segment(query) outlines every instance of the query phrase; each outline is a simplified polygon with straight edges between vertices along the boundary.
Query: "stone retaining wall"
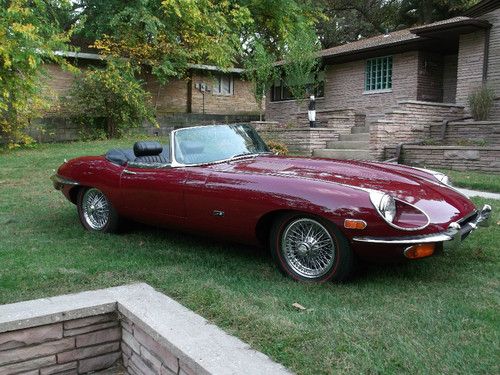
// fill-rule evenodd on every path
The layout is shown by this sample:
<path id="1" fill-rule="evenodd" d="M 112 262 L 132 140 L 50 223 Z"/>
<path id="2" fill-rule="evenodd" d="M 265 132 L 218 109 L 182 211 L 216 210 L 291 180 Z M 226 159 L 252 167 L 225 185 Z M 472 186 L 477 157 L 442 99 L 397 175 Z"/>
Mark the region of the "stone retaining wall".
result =
<path id="1" fill-rule="evenodd" d="M 443 143 L 445 145 L 474 145 L 475 142 L 477 146 L 500 146 L 500 121 L 465 121 L 461 122 L 450 122 L 447 126 Z M 440 140 L 442 128 L 442 124 L 435 124 L 430 126 L 430 138 L 434 140 Z"/>
<path id="2" fill-rule="evenodd" d="M 268 141 L 272 140 L 283 143 L 286 145 L 291 153 L 311 156 L 313 149 L 325 149 L 328 141 L 338 140 L 340 135 L 329 128 L 297 128 L 275 127 L 273 128 L 262 128 L 258 129 L 258 132 L 263 139 Z"/>
<path id="3" fill-rule="evenodd" d="M 142 128 L 133 129 L 138 132 L 153 135 L 168 136 L 173 129 L 183 127 L 213 124 L 244 123 L 248 123 L 258 119 L 259 115 L 228 115 L 184 113 L 173 113 L 169 114 L 162 114 L 157 119 L 160 127 L 156 127 L 146 122 Z M 61 117 L 46 117 L 33 121 L 31 126 L 27 129 L 27 133 L 39 143 L 75 141 L 80 139 L 79 131 L 80 127 L 67 118 Z"/>
<path id="4" fill-rule="evenodd" d="M 385 114 L 383 118 L 371 124 L 370 125 L 370 150 L 371 154 L 374 158 L 379 160 L 386 159 L 385 152 L 385 148 L 390 147 L 394 147 L 400 143 L 422 141 L 430 137 L 430 127 L 434 124 L 440 124 L 447 119 L 457 119 L 463 117 L 463 107 L 457 105 L 414 101 L 403 101 L 399 103 L 399 108 Z"/>
<path id="5" fill-rule="evenodd" d="M 125 366 L 127 373 L 133 375 L 207 375 L 211 374 L 226 375 L 234 374 L 249 375 L 291 375 L 288 370 L 235 337 L 229 335 L 200 316 L 144 283 L 22 302 L 0 306 L 0 375 L 56 375 L 83 374 L 117 365 L 115 369 Z"/>
<path id="6" fill-rule="evenodd" d="M 5 375 L 17 374 L 46 375 L 63 373 L 68 374 L 83 374 L 93 371 L 108 368 L 114 365 L 121 357 L 120 343 L 121 337 L 121 331 L 116 313 L 110 313 L 74 320 L 0 333 L 0 374 Z"/>
<path id="7" fill-rule="evenodd" d="M 442 146 L 405 146 L 403 152 L 402 159 L 403 163 L 416 166 L 425 167 L 450 169 L 462 171 L 466 170 L 473 171 L 480 171 L 500 173 L 500 147 Z"/>
<path id="8" fill-rule="evenodd" d="M 151 375 L 172 375 L 176 374 L 183 375 L 193 375 L 194 371 L 171 352 L 162 346 L 151 336 L 137 326 L 130 320 L 123 316 L 122 325 L 123 330 L 122 343 L 122 352 L 123 364 L 129 375 L 140 375 L 144 374 Z"/>

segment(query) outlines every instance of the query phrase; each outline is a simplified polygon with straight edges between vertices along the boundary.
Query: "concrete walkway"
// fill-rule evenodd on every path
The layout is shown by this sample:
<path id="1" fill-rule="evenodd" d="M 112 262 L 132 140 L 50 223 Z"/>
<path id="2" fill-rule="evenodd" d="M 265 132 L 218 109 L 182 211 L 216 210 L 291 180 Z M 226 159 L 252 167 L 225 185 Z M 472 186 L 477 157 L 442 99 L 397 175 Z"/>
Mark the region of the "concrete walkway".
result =
<path id="1" fill-rule="evenodd" d="M 500 194 L 496 193 L 479 191 L 461 188 L 454 188 L 457 190 L 468 197 L 479 197 L 483 198 L 500 200 Z"/>

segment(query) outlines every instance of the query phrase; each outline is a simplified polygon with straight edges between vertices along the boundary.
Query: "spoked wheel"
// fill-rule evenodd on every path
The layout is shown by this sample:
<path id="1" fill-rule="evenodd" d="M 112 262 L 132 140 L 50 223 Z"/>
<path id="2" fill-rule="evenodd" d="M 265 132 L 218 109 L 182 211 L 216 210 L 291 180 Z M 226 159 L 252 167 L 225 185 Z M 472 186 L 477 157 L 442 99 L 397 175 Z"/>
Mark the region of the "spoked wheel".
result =
<path id="1" fill-rule="evenodd" d="M 274 224 L 271 234 L 271 249 L 273 257 L 282 271 L 296 280 L 322 282 L 333 279 L 338 281 L 346 279 L 353 267 L 353 257 L 348 242 L 339 230 L 331 223 L 316 217 L 300 214 L 286 214 L 279 218 Z"/>
<path id="2" fill-rule="evenodd" d="M 106 232 L 115 232 L 118 226 L 118 215 L 112 205 L 103 192 L 95 188 L 89 188 L 80 190 L 78 196 L 77 204 L 80 221 L 87 230 Z"/>

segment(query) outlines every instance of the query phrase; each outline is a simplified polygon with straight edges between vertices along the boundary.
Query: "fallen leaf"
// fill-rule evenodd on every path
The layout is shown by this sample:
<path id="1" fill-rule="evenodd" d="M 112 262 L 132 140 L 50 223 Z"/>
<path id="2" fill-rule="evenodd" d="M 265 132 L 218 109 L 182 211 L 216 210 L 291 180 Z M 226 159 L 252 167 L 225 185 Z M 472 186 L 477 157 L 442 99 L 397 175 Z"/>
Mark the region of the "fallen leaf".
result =
<path id="1" fill-rule="evenodd" d="M 293 303 L 292 306 L 297 309 L 302 311 L 305 310 L 306 310 L 306 308 L 300 304 L 298 303 Z"/>

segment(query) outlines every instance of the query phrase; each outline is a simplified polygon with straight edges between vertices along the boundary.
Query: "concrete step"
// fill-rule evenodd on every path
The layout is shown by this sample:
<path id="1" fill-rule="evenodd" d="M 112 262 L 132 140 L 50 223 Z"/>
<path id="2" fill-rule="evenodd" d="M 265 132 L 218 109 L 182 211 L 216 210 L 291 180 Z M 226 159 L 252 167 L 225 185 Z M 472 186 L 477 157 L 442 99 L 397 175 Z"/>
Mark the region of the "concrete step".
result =
<path id="1" fill-rule="evenodd" d="M 328 141 L 327 144 L 327 148 L 332 149 L 355 149 L 368 150 L 369 148 L 369 142 L 367 141 Z"/>
<path id="2" fill-rule="evenodd" d="M 345 134 L 340 135 L 340 141 L 369 141 L 370 134 L 368 133 L 356 133 L 358 134 L 353 134 L 343 135 Z"/>
<path id="3" fill-rule="evenodd" d="M 369 128 L 365 126 L 355 126 L 351 128 L 351 132 L 352 134 L 365 133 L 369 133 Z"/>
<path id="4" fill-rule="evenodd" d="M 340 150 L 328 149 L 314 149 L 313 152 L 313 157 L 328 158 L 333 159 L 356 160 L 372 160 L 370 155 L 369 150 L 360 150 L 344 149 Z"/>

